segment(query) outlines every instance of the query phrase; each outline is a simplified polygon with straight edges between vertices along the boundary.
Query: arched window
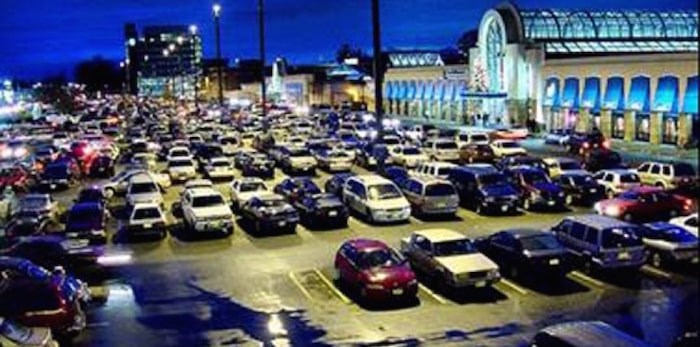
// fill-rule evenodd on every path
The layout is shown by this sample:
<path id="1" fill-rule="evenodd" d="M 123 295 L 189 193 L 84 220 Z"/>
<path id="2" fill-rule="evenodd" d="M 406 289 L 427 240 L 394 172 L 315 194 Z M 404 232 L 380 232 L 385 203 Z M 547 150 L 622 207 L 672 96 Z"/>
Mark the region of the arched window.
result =
<path id="1" fill-rule="evenodd" d="M 488 90 L 493 91 L 503 91 L 503 64 L 504 48 L 505 46 L 503 29 L 498 21 L 494 19 L 489 24 L 487 28 L 486 45 L 486 67 L 488 79 Z"/>

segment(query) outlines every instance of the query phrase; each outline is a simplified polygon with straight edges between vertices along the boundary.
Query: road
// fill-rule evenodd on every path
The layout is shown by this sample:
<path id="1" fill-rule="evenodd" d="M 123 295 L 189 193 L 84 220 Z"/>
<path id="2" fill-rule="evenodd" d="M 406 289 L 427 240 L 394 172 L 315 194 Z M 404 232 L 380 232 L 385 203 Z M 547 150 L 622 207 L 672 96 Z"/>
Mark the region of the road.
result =
<path id="1" fill-rule="evenodd" d="M 346 229 L 314 232 L 299 225 L 295 234 L 260 238 L 251 236 L 239 225 L 231 238 L 185 242 L 172 235 L 159 242 L 111 245 L 112 249 L 133 252 L 133 262 L 114 269 L 108 281 L 98 284 L 110 290 L 106 302 L 92 305 L 88 311 L 88 330 L 73 341 L 75 346 L 185 346 L 260 345 L 273 346 L 296 345 L 446 345 L 521 346 L 540 328 L 560 321 L 580 319 L 601 319 L 659 346 L 667 346 L 673 338 L 698 325 L 698 291 L 696 279 L 690 275 L 645 267 L 638 278 L 623 280 L 573 272 L 562 284 L 540 283 L 531 284 L 506 279 L 489 289 L 479 292 L 445 293 L 428 285 L 421 285 L 417 302 L 391 307 L 364 307 L 356 303 L 352 294 L 337 287 L 331 280 L 330 268 L 335 251 L 342 241 L 356 237 L 377 238 L 397 247 L 400 239 L 419 229 L 444 227 L 457 230 L 471 237 L 480 237 L 502 229 L 518 227 L 547 228 L 567 215 L 589 213 L 589 207 L 556 213 L 530 213 L 508 217 L 484 217 L 462 208 L 454 220 L 428 221 L 412 218 L 406 225 L 371 226 L 352 216 Z M 166 206 L 175 201 L 182 187 L 175 186 L 167 190 Z M 77 188 L 56 195 L 63 204 L 71 203 Z M 329 175 L 320 172 L 316 180 L 322 184 Z M 228 197 L 227 183 L 216 185 Z M 270 186 L 284 177 L 279 171 Z M 101 181 L 87 181 L 84 185 L 97 184 Z M 111 233 L 117 222 L 110 221 Z"/>

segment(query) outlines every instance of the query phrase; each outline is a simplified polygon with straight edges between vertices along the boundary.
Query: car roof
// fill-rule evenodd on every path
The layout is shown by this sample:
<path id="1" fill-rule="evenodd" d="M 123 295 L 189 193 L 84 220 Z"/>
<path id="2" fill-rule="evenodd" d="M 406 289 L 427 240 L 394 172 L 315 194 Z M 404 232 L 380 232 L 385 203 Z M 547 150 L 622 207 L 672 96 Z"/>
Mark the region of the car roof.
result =
<path id="1" fill-rule="evenodd" d="M 426 166 L 431 166 L 441 168 L 447 167 L 448 168 L 455 168 L 459 166 L 455 164 L 447 162 L 436 161 L 434 162 L 430 162 L 423 164 Z"/>
<path id="2" fill-rule="evenodd" d="M 206 179 L 195 179 L 193 180 L 189 180 L 185 183 L 184 188 L 187 189 L 191 189 L 197 187 L 212 187 L 214 183 L 210 180 Z"/>
<path id="3" fill-rule="evenodd" d="M 426 229 L 417 231 L 413 231 L 415 235 L 419 235 L 424 237 L 432 242 L 441 242 L 458 240 L 462 240 L 467 238 L 466 236 L 456 231 L 449 229 L 439 228 L 434 229 Z"/>
<path id="4" fill-rule="evenodd" d="M 575 322 L 562 323 L 547 327 L 541 331 L 565 341 L 574 346 L 588 347 L 601 346 L 630 347 L 649 347 L 650 345 L 645 342 L 623 332 L 601 321 L 579 321 Z"/>
<path id="5" fill-rule="evenodd" d="M 441 178 L 433 176 L 424 176 L 421 175 L 417 176 L 411 176 L 407 178 L 410 180 L 414 180 L 419 182 L 423 184 L 423 185 L 427 185 L 439 183 L 450 184 L 451 186 L 451 182 Z"/>
<path id="6" fill-rule="evenodd" d="M 575 162 L 577 163 L 578 161 L 572 158 L 564 157 L 548 157 L 541 160 L 547 163 L 555 162 L 564 163 Z"/>
<path id="7" fill-rule="evenodd" d="M 379 240 L 370 239 L 362 238 L 357 238 L 359 239 L 354 239 L 346 241 L 346 243 L 351 245 L 355 248 L 361 251 L 368 251 L 376 249 L 387 249 L 390 247 L 383 242 Z"/>
<path id="8" fill-rule="evenodd" d="M 515 238 L 522 238 L 539 235 L 550 235 L 550 233 L 538 229 L 528 228 L 516 228 L 514 229 L 510 229 L 502 230 L 501 232 L 507 233 L 511 235 Z"/>
<path id="9" fill-rule="evenodd" d="M 150 174 L 146 172 L 147 173 L 138 173 L 134 175 L 129 179 L 129 183 L 155 183 L 155 181 Z"/>
<path id="10" fill-rule="evenodd" d="M 459 170 L 468 171 L 477 174 L 481 174 L 498 173 L 499 171 L 494 167 L 490 164 L 469 164 L 467 165 L 459 166 L 454 169 Z"/>
<path id="11" fill-rule="evenodd" d="M 264 183 L 264 182 L 261 178 L 257 177 L 240 177 L 242 178 L 237 178 L 237 181 L 241 183 Z"/>
<path id="12" fill-rule="evenodd" d="M 160 208 L 160 206 L 158 204 L 154 203 L 135 203 L 133 207 L 134 210 L 139 209 L 141 209 Z"/>
<path id="13" fill-rule="evenodd" d="M 610 217 L 601 215 L 593 214 L 587 214 L 589 215 L 567 216 L 566 219 L 582 223 L 600 229 L 604 228 L 621 227 L 635 227 L 635 225 L 630 223 L 626 222 Z"/>
<path id="14" fill-rule="evenodd" d="M 348 178 L 351 179 L 357 180 L 360 182 L 364 184 L 383 184 L 392 183 L 391 181 L 385 178 L 378 175 L 370 174 L 366 174 L 368 175 L 359 175 Z"/>
<path id="15" fill-rule="evenodd" d="M 186 190 L 192 194 L 190 195 L 196 196 L 194 197 L 201 196 L 220 195 L 222 194 L 213 188 L 209 187 L 194 187 L 196 188 L 191 188 Z"/>
<path id="16" fill-rule="evenodd" d="M 628 169 L 605 169 L 603 170 L 598 171 L 600 172 L 604 172 L 611 173 L 615 174 L 622 175 L 633 173 L 637 173 L 635 171 Z"/>
<path id="17" fill-rule="evenodd" d="M 102 206 L 99 202 L 95 202 L 91 201 L 89 202 L 78 202 L 74 204 L 71 208 L 71 211 L 76 210 L 90 209 L 91 210 L 97 209 L 102 210 Z"/>

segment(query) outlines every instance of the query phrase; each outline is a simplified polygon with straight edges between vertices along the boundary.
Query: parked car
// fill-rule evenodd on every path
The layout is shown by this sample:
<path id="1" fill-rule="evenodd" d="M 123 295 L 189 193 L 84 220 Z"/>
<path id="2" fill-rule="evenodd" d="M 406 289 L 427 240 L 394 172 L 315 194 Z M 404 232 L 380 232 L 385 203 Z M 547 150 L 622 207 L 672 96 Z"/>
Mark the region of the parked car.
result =
<path id="1" fill-rule="evenodd" d="M 460 203 L 480 214 L 491 213 L 516 213 L 519 205 L 519 192 L 506 176 L 492 167 L 487 167 L 473 164 L 464 166 L 452 170 L 448 178 L 454 185 L 459 197 Z"/>
<path id="2" fill-rule="evenodd" d="M 190 159 L 176 157 L 172 159 L 168 160 L 167 165 L 166 171 L 170 178 L 171 182 L 181 182 L 196 178 L 197 175 L 196 168 L 194 161 Z"/>
<path id="3" fill-rule="evenodd" d="M 671 224 L 677 225 L 682 227 L 694 235 L 698 236 L 698 216 L 696 212 L 695 214 L 691 214 L 687 216 L 681 216 L 673 218 L 669 221 Z"/>
<path id="4" fill-rule="evenodd" d="M 7 319 L 0 317 L 0 346 L 17 347 L 59 347 L 58 342 L 54 340 L 50 329 L 42 327 L 27 327 Z"/>
<path id="5" fill-rule="evenodd" d="M 238 210 L 242 204 L 251 198 L 269 191 L 269 190 L 264 181 L 259 178 L 245 177 L 247 178 L 234 179 L 231 184 L 231 200 L 233 209 Z"/>
<path id="6" fill-rule="evenodd" d="M 234 229 L 233 220 L 233 214 L 231 210 L 220 193 L 212 188 L 192 188 L 184 191 L 181 195 L 179 206 L 176 205 L 174 210 L 181 210 L 181 212 L 187 231 L 198 234 L 215 234 L 228 236 L 233 233 Z"/>
<path id="7" fill-rule="evenodd" d="M 110 157 L 105 155 L 98 155 L 94 160 L 91 166 L 90 171 L 91 169 L 90 175 L 94 177 L 104 177 L 108 178 L 113 176 L 115 173 L 115 164 L 114 160 Z"/>
<path id="8" fill-rule="evenodd" d="M 477 249 L 498 264 L 500 271 L 509 277 L 515 279 L 521 278 L 540 279 L 554 279 L 563 277 L 569 270 L 568 252 L 565 247 L 561 245 L 555 236 L 551 233 L 533 229 L 518 228 L 501 231 L 475 241 Z"/>
<path id="9" fill-rule="evenodd" d="M 575 172 L 582 171 L 583 169 L 579 162 L 573 159 L 564 157 L 550 157 L 542 159 L 542 160 L 546 166 L 546 172 L 551 178 L 555 178 L 563 174 L 574 171 Z"/>
<path id="10" fill-rule="evenodd" d="M 301 197 L 308 195 L 321 194 L 321 189 L 313 181 L 310 177 L 291 177 L 290 178 L 286 178 L 273 188 L 274 193 L 281 195 L 291 204 L 295 204 Z"/>
<path id="11" fill-rule="evenodd" d="M 530 345 L 533 347 L 590 347 L 599 346 L 632 347 L 651 347 L 651 345 L 611 326 L 606 323 L 599 321 L 576 321 L 574 322 L 559 323 L 545 328 L 539 331 L 533 338 Z"/>
<path id="12" fill-rule="evenodd" d="M 667 220 L 682 215 L 688 215 L 692 210 L 694 202 L 690 199 L 671 194 L 660 188 L 644 186 L 630 189 L 626 191 L 614 198 L 599 201 L 594 207 L 595 211 L 599 214 L 628 221 L 654 221 Z"/>
<path id="13" fill-rule="evenodd" d="M 399 166 L 391 165 L 393 166 L 384 167 L 383 171 L 378 173 L 382 176 L 386 178 L 395 183 L 398 187 L 402 187 L 405 182 L 411 175 L 407 169 L 403 167 Z"/>
<path id="14" fill-rule="evenodd" d="M 575 132 L 570 135 L 568 141 L 564 144 L 569 152 L 583 155 L 589 152 L 600 150 L 605 151 L 611 149 L 611 144 L 609 140 L 605 139 L 604 135 L 599 131 L 595 131 L 591 132 Z"/>
<path id="15" fill-rule="evenodd" d="M 130 238 L 137 237 L 147 237 L 145 238 L 156 237 L 161 239 L 166 237 L 168 230 L 168 222 L 162 209 L 158 204 L 150 203 L 136 203 L 133 207 L 128 219 L 120 226 L 119 231 L 120 235 Z"/>
<path id="16" fill-rule="evenodd" d="M 283 156 L 282 161 L 279 163 L 284 172 L 288 174 L 303 173 L 306 175 L 315 175 L 317 165 L 317 161 L 310 152 L 310 151 L 304 148 L 283 148 L 282 152 Z"/>
<path id="17" fill-rule="evenodd" d="M 401 240 L 401 252 L 409 261 L 414 270 L 422 273 L 446 286 L 453 288 L 462 288 L 466 287 L 483 288 L 499 281 L 501 277 L 499 271 L 498 265 L 477 250 L 472 241 L 459 232 L 447 229 L 427 229 L 413 232 L 411 236 Z"/>
<path id="18" fill-rule="evenodd" d="M 488 133 L 479 131 L 471 131 L 467 132 L 461 132 L 456 135 L 456 140 L 460 148 L 470 145 L 488 145 L 490 141 Z"/>
<path id="19" fill-rule="evenodd" d="M 460 159 L 460 152 L 456 141 L 453 139 L 436 138 L 438 139 L 430 139 L 424 142 L 423 146 L 425 154 L 431 159 L 429 160 L 457 163 Z"/>
<path id="20" fill-rule="evenodd" d="M 153 173 L 143 170 L 139 170 L 127 169 L 119 173 L 102 186 L 105 198 L 109 200 L 118 195 L 122 195 L 126 193 L 129 183 L 132 178 L 139 176 L 145 176 L 156 182 L 160 188 L 164 189 L 170 187 L 172 183 L 169 174 L 163 174 Z"/>
<path id="21" fill-rule="evenodd" d="M 489 144 L 479 143 L 469 143 L 471 144 L 466 144 L 460 147 L 460 163 L 492 163 L 496 160 L 496 156 L 493 150 Z"/>
<path id="22" fill-rule="evenodd" d="M 641 180 L 638 174 L 633 171 L 625 169 L 619 169 L 615 170 L 604 170 L 596 172 L 593 177 L 597 180 L 596 181 L 604 187 L 606 196 L 612 198 L 627 190 L 636 188 L 641 186 Z"/>
<path id="23" fill-rule="evenodd" d="M 618 152 L 607 150 L 594 150 L 582 156 L 582 168 L 591 172 L 597 172 L 601 170 L 605 170 L 628 169 L 627 165 L 623 163 L 622 158 Z"/>
<path id="24" fill-rule="evenodd" d="M 564 146 L 568 143 L 569 138 L 573 132 L 573 129 L 554 129 L 545 135 L 544 143 L 549 145 L 553 145 Z"/>
<path id="25" fill-rule="evenodd" d="M 390 156 L 389 161 L 395 165 L 401 166 L 407 168 L 414 168 L 423 163 L 428 162 L 429 159 L 427 155 L 423 153 L 419 147 L 408 145 L 402 145 L 395 147 L 388 152 Z"/>
<path id="26" fill-rule="evenodd" d="M 490 133 L 490 137 L 494 140 L 521 140 L 527 138 L 529 135 L 529 129 L 519 126 L 514 126 L 510 128 L 499 128 L 494 131 Z"/>
<path id="27" fill-rule="evenodd" d="M 510 156 L 523 155 L 528 154 L 525 148 L 521 147 L 519 143 L 513 140 L 495 140 L 491 142 L 490 146 L 496 158 L 500 158 Z"/>
<path id="28" fill-rule="evenodd" d="M 673 189 L 691 186 L 697 184 L 697 175 L 694 168 L 690 164 L 679 162 L 670 163 L 652 162 L 645 162 L 640 165 L 636 171 L 640 178 L 642 184 L 651 185 L 667 189 Z"/>
<path id="29" fill-rule="evenodd" d="M 445 179 L 449 176 L 449 174 L 453 169 L 458 167 L 457 165 L 452 163 L 446 162 L 427 162 L 419 164 L 413 172 L 416 176 L 424 176 L 440 178 Z"/>
<path id="30" fill-rule="evenodd" d="M 167 161 L 176 160 L 189 160 L 191 161 L 195 159 L 188 147 L 180 146 L 173 146 L 168 152 L 166 158 Z"/>
<path id="31" fill-rule="evenodd" d="M 348 208 L 362 215 L 371 223 L 380 222 L 393 222 L 406 221 L 410 218 L 411 210 L 410 205 L 397 186 L 392 182 L 379 176 L 373 175 L 353 176 L 346 180 L 343 190 L 343 200 Z"/>
<path id="32" fill-rule="evenodd" d="M 337 251 L 334 262 L 334 273 L 335 279 L 357 291 L 363 299 L 376 302 L 383 302 L 389 299 L 412 299 L 416 297 L 418 288 L 418 283 L 415 275 L 408 263 L 400 254 L 381 241 L 368 239 L 352 239 L 344 242 Z"/>
<path id="33" fill-rule="evenodd" d="M 333 226 L 346 227 L 349 215 L 347 208 L 340 199 L 335 195 L 326 193 L 324 194 L 307 194 L 303 195 L 292 204 L 299 213 L 301 222 L 315 227 L 322 226 Z"/>
<path id="34" fill-rule="evenodd" d="M 657 268 L 669 263 L 698 263 L 698 235 L 690 232 L 684 228 L 667 222 L 655 222 L 642 225 L 640 236 L 650 253 L 649 262 Z"/>
<path id="35" fill-rule="evenodd" d="M 20 165 L 13 165 L 11 166 L 0 167 L 0 190 L 5 189 L 5 187 L 10 187 L 17 191 L 27 192 L 30 188 L 36 184 L 36 180 L 29 171 Z"/>
<path id="36" fill-rule="evenodd" d="M 57 219 L 59 216 L 59 204 L 50 194 L 32 193 L 31 194 L 27 194 L 20 198 L 17 208 L 17 213 L 24 212 L 34 212 L 38 214 L 42 217 L 45 217 L 49 219 Z"/>
<path id="37" fill-rule="evenodd" d="M 552 228 L 558 239 L 569 251 L 577 263 L 582 265 L 586 272 L 598 270 L 636 270 L 644 264 L 647 256 L 642 239 L 637 235 L 641 234 L 640 227 L 632 224 L 609 217 L 597 215 L 582 215 L 580 216 L 569 216 Z"/>
<path id="38" fill-rule="evenodd" d="M 332 150 L 325 150 L 318 152 L 315 156 L 318 163 L 318 167 L 330 172 L 348 171 L 352 168 L 354 160 L 353 156 L 349 155 L 346 151 L 342 150 Z"/>
<path id="39" fill-rule="evenodd" d="M 529 167 L 520 167 L 508 171 L 513 183 L 518 187 L 520 194 L 520 200 L 524 209 L 529 210 L 539 208 L 559 210 L 565 207 L 566 199 L 566 194 L 563 189 L 559 185 L 555 183 L 541 170 Z"/>
<path id="40" fill-rule="evenodd" d="M 250 153 L 241 154 L 239 161 L 240 169 L 243 176 L 246 177 L 274 178 L 275 170 L 275 163 L 265 154 L 257 152 Z"/>
<path id="41" fill-rule="evenodd" d="M 92 244 L 106 244 L 106 227 L 107 213 L 104 204 L 92 202 L 81 202 L 73 205 L 68 214 L 66 223 L 65 232 L 66 237 L 73 239 L 86 239 Z"/>
<path id="42" fill-rule="evenodd" d="M 401 186 L 404 195 L 410 204 L 412 213 L 421 216 L 431 215 L 454 216 L 459 208 L 459 198 L 453 185 L 449 181 L 427 176 L 425 177 L 410 177 L 405 180 Z"/>
<path id="43" fill-rule="evenodd" d="M 351 177 L 356 176 L 356 174 L 351 172 L 347 172 L 343 173 L 339 173 L 332 176 L 325 182 L 324 187 L 324 191 L 331 194 L 335 195 L 339 197 L 342 195 L 343 186 L 346 180 Z"/>
<path id="44" fill-rule="evenodd" d="M 568 205 L 576 204 L 589 206 L 605 197 L 605 187 L 599 183 L 591 174 L 586 171 L 580 170 L 582 171 L 571 171 L 560 175 L 554 180 L 564 191 L 566 195 L 566 199 L 565 203 Z"/>
<path id="45" fill-rule="evenodd" d="M 40 187 L 46 190 L 51 191 L 59 189 L 67 189 L 77 184 L 80 177 L 79 173 L 72 170 L 68 164 L 63 162 L 49 164 L 45 167 L 44 171 L 41 175 L 39 182 Z"/>
<path id="46" fill-rule="evenodd" d="M 152 177 L 145 175 L 135 175 L 129 179 L 129 182 L 126 191 L 126 205 L 128 210 L 136 204 L 139 203 L 154 203 L 159 205 L 163 205 L 164 201 L 162 194 L 163 190 Z"/>
<path id="47" fill-rule="evenodd" d="M 260 235 L 281 232 L 295 232 L 297 224 L 299 223 L 299 214 L 282 196 L 275 194 L 270 193 L 263 194 L 253 197 L 245 202 L 241 207 L 241 215 L 244 221 L 249 222 L 252 226 L 253 231 L 256 235 Z"/>
<path id="48" fill-rule="evenodd" d="M 526 166 L 541 170 L 549 175 L 547 164 L 543 160 L 538 157 L 527 155 L 521 155 L 517 156 L 512 156 L 500 158 L 495 164 L 494 166 L 500 170 L 505 171 L 515 168 L 519 167 Z"/>
<path id="49" fill-rule="evenodd" d="M 4 224 L 4 238 L 9 239 L 13 239 L 35 235 L 39 235 L 57 232 L 59 231 L 57 223 L 47 217 L 47 216 L 35 211 L 18 211 L 12 215 L 11 219 Z"/>
<path id="50" fill-rule="evenodd" d="M 230 160 L 226 157 L 220 156 L 222 157 L 215 157 L 210 159 L 204 167 L 205 175 L 210 179 L 232 179 L 234 176 L 234 168 Z"/>

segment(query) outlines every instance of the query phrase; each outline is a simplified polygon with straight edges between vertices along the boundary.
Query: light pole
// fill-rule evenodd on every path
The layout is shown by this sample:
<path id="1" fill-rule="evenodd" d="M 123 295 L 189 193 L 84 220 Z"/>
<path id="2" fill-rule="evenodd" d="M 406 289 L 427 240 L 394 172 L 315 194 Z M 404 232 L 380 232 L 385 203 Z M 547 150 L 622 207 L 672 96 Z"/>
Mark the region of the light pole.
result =
<path id="1" fill-rule="evenodd" d="M 266 85 L 265 80 L 266 76 L 265 69 L 265 37 L 264 14 L 264 0 L 258 0 L 259 31 L 259 42 L 261 66 L 261 90 L 262 110 L 263 126 L 267 128 L 267 114 L 266 105 L 267 101 L 266 92 Z"/>
<path id="2" fill-rule="evenodd" d="M 168 70 L 167 68 L 168 73 L 168 77 L 167 88 L 171 90 L 169 91 L 172 92 L 173 90 L 173 80 L 171 75 L 172 71 L 170 66 L 170 62 L 168 60 Z M 165 48 L 162 53 L 165 59 L 169 60 L 170 52 L 169 48 Z"/>
<path id="3" fill-rule="evenodd" d="M 373 38 L 373 59 L 375 98 L 375 111 L 377 126 L 377 136 L 375 140 L 375 144 L 382 144 L 383 142 L 384 131 L 383 122 L 383 69 L 382 62 L 381 39 L 381 26 L 379 8 L 379 0 L 372 0 L 372 16 Z M 377 159 L 377 168 L 379 172 L 383 172 L 386 155 L 380 155 Z"/>
<path id="4" fill-rule="evenodd" d="M 199 108 L 198 100 L 199 78 L 200 72 L 196 63 L 193 67 L 190 63 L 190 72 L 193 73 L 194 79 L 194 98 L 195 108 L 198 112 Z M 198 30 L 197 26 L 193 24 L 189 28 L 191 34 L 192 46 L 195 50 L 194 54 L 195 63 L 198 58 L 196 49 L 193 47 L 197 47 L 197 30 Z"/>
<path id="5" fill-rule="evenodd" d="M 223 107 L 223 87 L 222 68 L 221 63 L 222 59 L 221 54 L 221 49 L 220 26 L 220 18 L 221 8 L 220 4 L 216 3 L 212 6 L 214 17 L 215 27 L 216 45 L 217 67 L 218 91 L 218 97 L 219 105 Z"/>

